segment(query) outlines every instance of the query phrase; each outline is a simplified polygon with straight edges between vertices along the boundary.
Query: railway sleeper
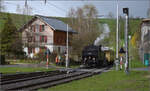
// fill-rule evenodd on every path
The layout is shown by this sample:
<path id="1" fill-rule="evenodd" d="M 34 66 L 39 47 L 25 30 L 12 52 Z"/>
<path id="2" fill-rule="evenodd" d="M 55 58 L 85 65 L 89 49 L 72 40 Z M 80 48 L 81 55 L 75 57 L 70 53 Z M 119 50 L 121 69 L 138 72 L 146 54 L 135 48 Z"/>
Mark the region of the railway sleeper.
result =
<path id="1" fill-rule="evenodd" d="M 66 78 L 71 77 L 73 77 L 79 75 L 85 74 L 87 72 L 74 72 L 76 73 L 66 74 L 60 75 L 49 77 L 47 77 L 35 79 L 25 81 L 14 83 L 2 85 L 2 89 L 9 90 L 23 89 L 24 87 L 24 89 L 28 87 L 36 85 L 45 83 L 52 82 Z"/>
<path id="2" fill-rule="evenodd" d="M 60 72 L 58 71 L 50 71 L 46 72 L 38 72 L 26 73 L 16 74 L 2 75 L 1 80 L 2 82 L 7 81 L 13 80 L 17 78 L 18 79 L 26 78 L 29 77 L 38 76 L 44 74 L 53 73 Z"/>
<path id="3" fill-rule="evenodd" d="M 25 90 L 29 91 L 36 90 L 41 88 L 45 88 L 54 86 L 65 83 L 70 82 L 74 80 L 83 79 L 81 78 L 89 77 L 93 75 L 92 73 L 87 73 L 85 74 L 79 75 L 74 77 L 68 78 L 63 79 L 49 83 L 45 83 L 43 84 L 37 85 L 23 89 L 23 91 Z"/>
<path id="4" fill-rule="evenodd" d="M 41 78 L 44 77 L 52 76 L 60 74 L 61 73 L 52 73 L 54 74 L 50 73 L 48 74 L 43 74 L 32 77 L 34 76 L 31 77 L 27 77 L 22 79 L 16 79 L 8 81 L 4 81 L 3 83 L 3 80 L 0 84 L 1 85 L 14 83 L 24 81 L 35 79 Z"/>

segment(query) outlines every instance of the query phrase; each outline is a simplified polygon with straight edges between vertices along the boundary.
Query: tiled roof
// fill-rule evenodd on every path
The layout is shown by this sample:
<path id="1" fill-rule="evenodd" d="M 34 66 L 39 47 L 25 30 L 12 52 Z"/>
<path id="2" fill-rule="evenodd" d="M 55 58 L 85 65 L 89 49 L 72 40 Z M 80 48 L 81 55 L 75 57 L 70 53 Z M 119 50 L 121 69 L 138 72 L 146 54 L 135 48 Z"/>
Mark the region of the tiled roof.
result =
<path id="1" fill-rule="evenodd" d="M 54 30 L 59 31 L 63 31 L 67 32 L 67 23 L 66 25 L 63 21 L 56 19 L 48 17 L 37 15 L 34 17 L 39 17 L 40 18 L 45 22 L 51 26 Z M 70 27 L 68 25 L 68 32 L 76 33 L 76 31 L 75 31 Z"/>
<path id="2" fill-rule="evenodd" d="M 149 22 L 150 20 L 150 19 L 143 19 L 142 22 Z"/>

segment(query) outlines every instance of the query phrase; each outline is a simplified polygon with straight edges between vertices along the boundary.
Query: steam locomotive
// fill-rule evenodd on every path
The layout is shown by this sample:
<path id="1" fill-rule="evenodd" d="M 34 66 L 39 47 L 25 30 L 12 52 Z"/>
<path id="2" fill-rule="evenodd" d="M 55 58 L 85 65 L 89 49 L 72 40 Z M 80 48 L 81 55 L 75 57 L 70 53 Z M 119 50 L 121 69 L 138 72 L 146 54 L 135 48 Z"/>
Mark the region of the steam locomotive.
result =
<path id="1" fill-rule="evenodd" d="M 108 66 L 108 65 L 113 63 L 113 55 L 114 57 L 113 52 L 112 50 L 102 50 L 102 46 L 100 45 L 98 46 L 94 45 L 90 45 L 85 47 L 84 48 L 82 52 L 82 62 L 85 67 L 97 67 Z"/>

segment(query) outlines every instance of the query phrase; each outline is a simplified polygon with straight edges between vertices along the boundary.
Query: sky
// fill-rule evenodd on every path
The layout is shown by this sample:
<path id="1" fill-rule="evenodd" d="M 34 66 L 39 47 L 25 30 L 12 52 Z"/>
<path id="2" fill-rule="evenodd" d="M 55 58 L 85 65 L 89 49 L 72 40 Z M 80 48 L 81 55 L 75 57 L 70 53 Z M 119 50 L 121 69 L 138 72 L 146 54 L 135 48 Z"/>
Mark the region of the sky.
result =
<path id="1" fill-rule="evenodd" d="M 117 6 L 116 0 L 74 0 L 47 0 L 46 4 L 45 5 L 44 0 L 28 0 L 26 4 L 32 8 L 32 15 L 39 14 L 39 15 L 50 16 L 65 17 L 67 16 L 67 12 L 71 9 L 69 8 L 74 8 L 81 7 L 86 4 L 91 4 L 95 6 L 98 12 L 99 16 L 107 17 L 108 13 L 111 12 L 113 13 L 114 17 L 116 17 L 116 4 Z M 119 15 L 123 15 L 123 13 L 122 9 L 128 7 L 129 9 L 129 15 L 134 17 L 138 17 L 145 18 L 147 17 L 147 11 L 150 6 L 150 0 L 119 0 L 118 5 L 119 3 Z M 16 10 L 17 5 L 18 5 L 22 8 L 26 7 L 25 6 L 25 1 L 23 0 L 2 0 L 4 1 L 3 3 L 5 7 L 5 12 L 16 13 L 17 13 Z"/>

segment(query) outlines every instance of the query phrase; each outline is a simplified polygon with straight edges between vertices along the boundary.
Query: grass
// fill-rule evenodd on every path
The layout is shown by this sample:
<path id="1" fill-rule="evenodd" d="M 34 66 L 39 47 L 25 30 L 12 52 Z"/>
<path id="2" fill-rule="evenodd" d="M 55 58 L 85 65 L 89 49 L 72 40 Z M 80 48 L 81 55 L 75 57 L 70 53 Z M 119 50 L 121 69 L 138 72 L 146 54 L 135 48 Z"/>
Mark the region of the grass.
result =
<path id="1" fill-rule="evenodd" d="M 17 64 L 21 63 L 30 64 L 37 64 L 42 63 L 46 64 L 46 61 L 42 61 L 34 60 L 28 60 L 30 59 L 26 60 L 18 60 L 12 61 L 11 58 L 8 62 L 11 64 Z M 56 65 L 55 62 L 50 62 L 50 65 L 54 66 L 59 67 L 65 68 L 65 64 L 63 65 Z M 81 65 L 79 64 L 71 64 L 70 63 L 69 68 L 77 68 Z"/>
<path id="2" fill-rule="evenodd" d="M 98 75 L 87 78 L 81 80 L 75 81 L 65 84 L 60 85 L 47 89 L 41 89 L 38 91 L 150 91 L 150 73 L 145 71 L 144 72 L 140 71 L 133 71 L 128 75 L 127 75 L 122 71 L 109 71 L 111 72 L 103 73 L 100 75 Z"/>
<path id="3" fill-rule="evenodd" d="M 0 23 L 0 30 L 3 29 L 5 21 L 7 18 L 7 14 L 11 14 L 10 15 L 12 19 L 13 24 L 15 25 L 17 29 L 20 29 L 23 25 L 27 23 L 27 21 L 31 19 L 33 17 L 31 16 L 24 15 L 12 13 L 7 13 L 1 12 L 0 15 L 0 21 L 3 21 L 1 22 Z"/>
<path id="4" fill-rule="evenodd" d="M 31 72 L 44 71 L 48 71 L 57 70 L 54 68 L 45 69 L 47 68 L 45 67 L 46 68 L 42 67 L 44 68 L 40 67 L 36 68 L 32 67 L 0 67 L 0 72 L 4 74 L 18 73 Z"/>
<path id="5" fill-rule="evenodd" d="M 128 63 L 131 63 L 129 64 L 131 68 L 138 68 L 147 67 L 141 62 L 143 61 L 139 61 L 131 60 L 132 61 Z"/>
<path id="6" fill-rule="evenodd" d="M 31 59 L 25 60 L 21 59 L 23 60 L 19 60 L 11 61 L 13 60 L 7 61 L 11 64 L 21 63 L 25 63 L 36 64 L 39 64 L 41 61 L 42 63 L 42 61 L 34 60 L 29 60 Z M 43 61 L 43 62 L 47 62 L 45 61 Z"/>

